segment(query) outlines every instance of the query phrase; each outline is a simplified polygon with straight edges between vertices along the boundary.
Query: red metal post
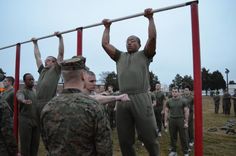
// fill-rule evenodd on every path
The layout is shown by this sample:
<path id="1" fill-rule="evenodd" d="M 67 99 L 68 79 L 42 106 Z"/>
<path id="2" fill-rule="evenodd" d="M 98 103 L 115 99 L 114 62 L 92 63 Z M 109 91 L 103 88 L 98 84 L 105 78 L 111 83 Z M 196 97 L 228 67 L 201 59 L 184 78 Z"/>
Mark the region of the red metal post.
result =
<path id="1" fill-rule="evenodd" d="M 198 3 L 196 2 L 191 4 L 191 12 L 192 32 L 192 36 L 193 56 L 193 60 L 194 84 L 194 96 L 195 124 L 195 146 L 194 144 L 195 150 L 195 155 L 198 156 L 202 156 L 203 154 L 203 136 L 202 107 L 202 90 L 201 71 L 200 44 L 199 26 L 198 11 Z"/>
<path id="2" fill-rule="evenodd" d="M 16 96 L 16 94 L 19 88 L 19 81 L 20 65 L 20 49 L 21 45 L 19 44 L 17 44 L 16 47 L 16 55 L 15 70 L 15 78 L 14 93 L 14 127 L 13 127 L 15 138 L 16 136 L 17 144 L 18 142 L 18 102 Z"/>
<path id="3" fill-rule="evenodd" d="M 81 55 L 82 57 L 82 41 L 83 37 L 82 39 L 83 29 L 82 28 L 78 28 L 77 31 L 77 56 Z"/>

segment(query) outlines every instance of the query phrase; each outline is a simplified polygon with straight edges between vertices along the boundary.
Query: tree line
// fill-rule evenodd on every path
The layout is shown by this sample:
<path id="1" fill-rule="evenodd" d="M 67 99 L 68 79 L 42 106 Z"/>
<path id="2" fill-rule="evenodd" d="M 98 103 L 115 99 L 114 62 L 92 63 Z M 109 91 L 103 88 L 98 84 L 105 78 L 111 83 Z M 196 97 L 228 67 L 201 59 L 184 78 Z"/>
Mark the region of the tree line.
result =
<path id="1" fill-rule="evenodd" d="M 201 71 L 202 77 L 202 91 L 203 89 L 206 93 L 206 96 L 209 90 L 213 90 L 226 89 L 226 82 L 223 77 L 222 73 L 217 70 L 211 73 L 210 70 L 203 67 Z M 180 74 L 176 74 L 176 75 L 169 86 L 169 88 L 173 88 L 171 87 L 176 86 L 180 89 L 185 87 L 186 86 L 190 86 L 190 87 L 193 91 L 193 79 L 191 75 L 187 75 L 181 76 Z M 118 83 L 117 74 L 113 71 L 111 72 L 102 72 L 100 75 L 100 81 L 107 87 L 108 85 L 112 85 L 113 86 L 115 91 L 119 90 Z M 151 91 L 155 90 L 155 84 L 160 81 L 158 80 L 158 76 L 156 75 L 151 71 L 149 72 L 150 80 L 150 89 Z M 230 83 L 228 84 L 234 84 L 236 83 L 232 80 L 228 82 Z"/>

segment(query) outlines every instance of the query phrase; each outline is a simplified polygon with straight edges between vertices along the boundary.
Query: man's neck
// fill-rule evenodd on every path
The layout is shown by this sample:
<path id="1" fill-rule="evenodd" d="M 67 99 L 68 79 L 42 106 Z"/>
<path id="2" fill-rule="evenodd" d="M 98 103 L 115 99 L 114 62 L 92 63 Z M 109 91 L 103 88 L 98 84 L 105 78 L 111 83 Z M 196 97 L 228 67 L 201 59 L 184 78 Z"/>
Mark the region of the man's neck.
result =
<path id="1" fill-rule="evenodd" d="M 33 89 L 33 87 L 25 86 L 26 89 L 31 90 Z"/>

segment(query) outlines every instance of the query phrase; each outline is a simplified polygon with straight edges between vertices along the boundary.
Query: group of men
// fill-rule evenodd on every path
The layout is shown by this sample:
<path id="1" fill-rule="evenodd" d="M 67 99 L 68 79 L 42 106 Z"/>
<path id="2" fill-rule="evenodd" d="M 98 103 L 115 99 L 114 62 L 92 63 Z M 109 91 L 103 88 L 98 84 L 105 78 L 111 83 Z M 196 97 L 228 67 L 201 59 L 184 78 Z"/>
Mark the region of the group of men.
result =
<path id="1" fill-rule="evenodd" d="M 58 31 L 54 34 L 59 38 L 59 50 L 58 57 L 48 56 L 45 61 L 45 66 L 43 65 L 36 38 L 31 39 L 34 45 L 34 52 L 39 74 L 36 91 L 34 87 L 34 77 L 29 73 L 25 73 L 23 77 L 25 87 L 17 92 L 17 98 L 20 103 L 20 132 L 21 154 L 24 156 L 36 156 L 38 151 L 40 133 L 48 155 L 85 155 L 89 156 L 100 155 L 112 156 L 112 151 L 111 128 L 103 105 L 116 100 L 116 124 L 121 151 L 123 156 L 135 156 L 136 154 L 133 146 L 135 142 L 135 132 L 137 132 L 139 138 L 144 144 L 150 156 L 160 156 L 159 142 L 157 138 L 161 133 L 161 119 L 164 113 L 164 125 L 167 126 L 167 121 L 169 121 L 171 136 L 171 144 L 172 152 L 176 153 L 176 147 L 177 133 L 179 130 L 184 154 L 188 155 L 186 150 L 188 145 L 186 139 L 183 135 L 184 131 L 189 125 L 189 108 L 187 100 L 182 100 L 178 95 L 178 91 L 174 87 L 172 91 L 173 96 L 172 100 L 167 101 L 165 106 L 159 108 L 160 102 L 158 98 L 161 97 L 161 103 L 165 100 L 161 93 L 156 92 L 156 103 L 154 104 L 157 109 L 158 116 L 155 117 L 153 106 L 148 90 L 149 88 L 149 66 L 156 52 L 156 29 L 153 17 L 152 9 L 149 8 L 144 10 L 144 15 L 148 20 L 148 38 L 143 50 L 139 51 L 141 44 L 140 39 L 136 36 L 132 35 L 127 38 L 126 44 L 127 52 L 123 52 L 115 48 L 110 42 L 110 27 L 112 22 L 106 18 L 102 21 L 105 28 L 102 37 L 102 46 L 108 55 L 116 62 L 120 94 L 119 96 L 109 95 L 94 94 L 96 78 L 94 73 L 87 68 L 85 63 L 86 59 L 79 55 L 67 60 L 63 60 L 64 54 L 64 49 L 63 38 Z M 64 81 L 64 87 L 62 93 L 55 97 L 58 81 L 61 75 Z M 17 150 L 11 150 L 14 154 Z M 2 101 L 1 102 L 1 107 L 4 105 Z"/>
<path id="2" fill-rule="evenodd" d="M 170 140 L 170 151 L 169 156 L 175 156 L 177 155 L 177 151 L 176 147 L 178 135 L 179 135 L 183 153 L 184 155 L 188 155 L 188 154 L 193 146 L 194 142 L 193 125 L 193 97 L 190 90 L 190 86 L 185 86 L 182 95 L 180 91 L 179 93 L 179 88 L 175 87 L 172 88 L 171 93 L 171 98 L 166 98 L 165 93 L 161 91 L 161 87 L 160 83 L 157 83 L 155 87 L 155 91 L 150 93 L 153 103 L 154 111 L 158 128 L 158 136 L 162 137 L 162 127 L 164 126 L 166 133 L 167 131 L 167 127 L 169 128 Z"/>
<path id="3" fill-rule="evenodd" d="M 226 90 L 225 88 L 224 93 L 222 97 L 222 113 L 226 115 L 230 115 L 231 105 L 231 98 L 233 101 L 233 107 L 235 117 L 236 115 L 236 89 L 234 89 L 234 94 L 232 95 L 229 93 L 227 89 Z M 217 114 L 219 113 L 219 109 L 221 98 L 220 94 L 219 96 L 219 90 L 218 92 L 217 90 L 215 95 L 213 95 L 213 99 L 215 107 L 215 113 Z"/>

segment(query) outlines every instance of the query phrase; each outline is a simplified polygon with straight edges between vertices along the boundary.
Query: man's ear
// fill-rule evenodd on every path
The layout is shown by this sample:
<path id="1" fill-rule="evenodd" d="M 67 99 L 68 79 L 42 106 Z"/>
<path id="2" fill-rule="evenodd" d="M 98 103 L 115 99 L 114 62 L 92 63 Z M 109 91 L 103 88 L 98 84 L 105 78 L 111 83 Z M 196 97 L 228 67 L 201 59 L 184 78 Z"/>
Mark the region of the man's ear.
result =
<path id="1" fill-rule="evenodd" d="M 85 81 L 86 77 L 86 71 L 82 70 L 81 75 L 81 80 L 84 81 Z"/>

